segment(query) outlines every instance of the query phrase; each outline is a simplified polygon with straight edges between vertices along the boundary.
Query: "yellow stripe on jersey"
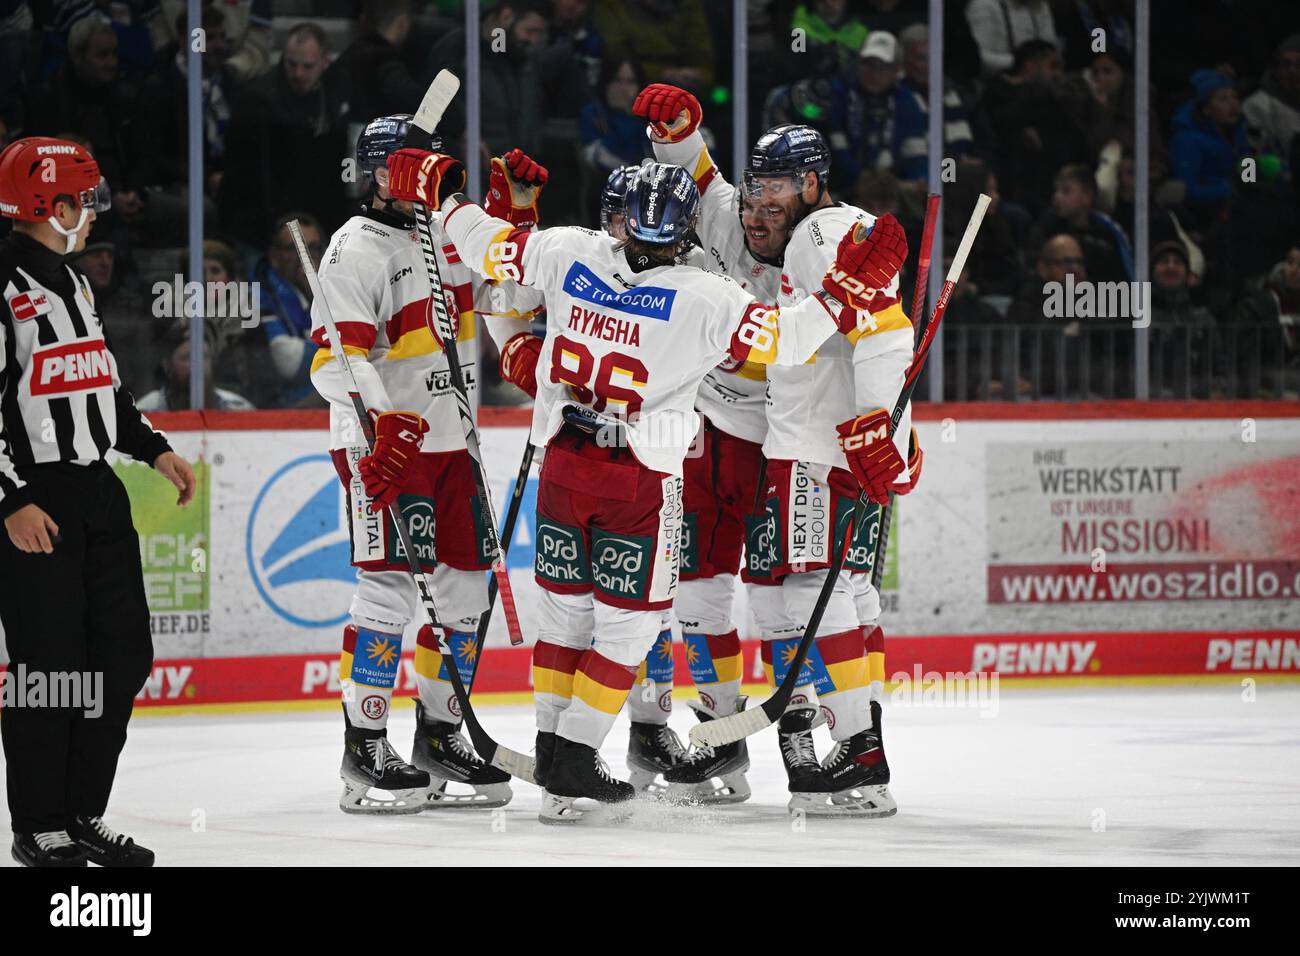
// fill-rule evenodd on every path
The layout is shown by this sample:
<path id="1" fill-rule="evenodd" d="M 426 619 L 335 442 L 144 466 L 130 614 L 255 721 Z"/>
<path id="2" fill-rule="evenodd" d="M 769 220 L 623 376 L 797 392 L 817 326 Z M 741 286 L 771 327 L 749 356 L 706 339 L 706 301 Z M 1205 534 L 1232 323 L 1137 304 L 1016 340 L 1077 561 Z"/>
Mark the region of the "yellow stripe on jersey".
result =
<path id="1" fill-rule="evenodd" d="M 314 357 L 309 372 L 314 373 L 321 367 L 329 362 L 333 361 L 335 357 L 333 352 L 327 348 L 319 348 Z M 365 357 L 368 355 L 368 350 L 355 346 L 344 345 L 344 350 L 347 355 Z"/>
<path id="2" fill-rule="evenodd" d="M 716 170 L 708 150 L 707 146 L 701 150 L 695 167 L 692 171 L 692 178 L 698 184 L 706 177 L 711 177 Z"/>
<path id="3" fill-rule="evenodd" d="M 735 369 L 732 373 L 742 378 L 753 381 L 766 381 L 766 366 L 750 361 L 744 361 L 739 368 Z"/>
<path id="4" fill-rule="evenodd" d="M 385 355 L 386 360 L 401 360 L 441 352 L 443 348 L 428 326 L 413 328 L 402 334 Z M 457 339 L 460 343 L 471 340 L 475 337 L 476 321 L 475 312 L 461 312 Z"/>
<path id="5" fill-rule="evenodd" d="M 859 326 L 847 334 L 850 344 L 855 345 L 863 337 L 874 334 L 912 328 L 910 321 L 900 303 L 896 302 L 878 313 L 859 313 Z"/>

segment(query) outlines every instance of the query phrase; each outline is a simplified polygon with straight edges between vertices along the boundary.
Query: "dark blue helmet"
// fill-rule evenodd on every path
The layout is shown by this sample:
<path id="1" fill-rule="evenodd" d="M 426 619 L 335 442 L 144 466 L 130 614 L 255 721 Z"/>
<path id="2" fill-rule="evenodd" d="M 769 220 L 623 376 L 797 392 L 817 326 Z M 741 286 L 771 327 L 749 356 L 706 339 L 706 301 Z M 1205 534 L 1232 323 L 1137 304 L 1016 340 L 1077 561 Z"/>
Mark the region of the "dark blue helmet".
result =
<path id="1" fill-rule="evenodd" d="M 610 216 L 625 214 L 625 194 L 629 183 L 639 168 L 636 164 L 617 167 L 611 171 L 601 192 L 600 201 L 600 222 L 602 230 L 608 231 Z"/>
<path id="2" fill-rule="evenodd" d="M 385 167 L 388 156 L 405 145 L 409 125 L 413 118 L 411 114 L 395 114 L 376 118 L 369 122 L 358 138 L 355 152 L 358 172 L 362 176 L 372 179 L 376 170 Z M 441 139 L 435 133 L 429 148 L 434 151 L 440 151 L 442 147 Z"/>
<path id="3" fill-rule="evenodd" d="M 801 185 L 806 174 L 811 171 L 817 174 L 819 184 L 824 190 L 831 163 L 830 150 L 822 134 L 810 126 L 789 124 L 774 127 L 762 135 L 754 145 L 743 178 L 746 192 L 752 195 L 755 191 L 754 180 L 762 178 L 789 177 Z"/>
<path id="4" fill-rule="evenodd" d="M 655 245 L 673 245 L 692 240 L 699 201 L 699 191 L 689 173 L 681 166 L 655 162 L 640 166 L 627 185 L 624 208 L 629 236 Z"/>

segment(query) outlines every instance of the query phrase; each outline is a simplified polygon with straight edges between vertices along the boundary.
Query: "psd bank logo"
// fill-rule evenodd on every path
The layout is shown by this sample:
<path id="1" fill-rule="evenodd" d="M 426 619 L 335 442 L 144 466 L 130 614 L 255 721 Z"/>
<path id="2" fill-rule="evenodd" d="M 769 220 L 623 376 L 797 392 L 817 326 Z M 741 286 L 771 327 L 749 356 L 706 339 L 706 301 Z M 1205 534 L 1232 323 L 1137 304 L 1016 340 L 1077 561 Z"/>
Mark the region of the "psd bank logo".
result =
<path id="1" fill-rule="evenodd" d="M 246 557 L 250 575 L 262 599 L 276 614 L 294 624 L 306 627 L 329 627 L 346 621 L 357 573 L 350 563 L 350 541 L 344 490 L 328 454 L 303 456 L 284 465 L 268 479 L 255 498 L 250 511 L 246 533 Z"/>

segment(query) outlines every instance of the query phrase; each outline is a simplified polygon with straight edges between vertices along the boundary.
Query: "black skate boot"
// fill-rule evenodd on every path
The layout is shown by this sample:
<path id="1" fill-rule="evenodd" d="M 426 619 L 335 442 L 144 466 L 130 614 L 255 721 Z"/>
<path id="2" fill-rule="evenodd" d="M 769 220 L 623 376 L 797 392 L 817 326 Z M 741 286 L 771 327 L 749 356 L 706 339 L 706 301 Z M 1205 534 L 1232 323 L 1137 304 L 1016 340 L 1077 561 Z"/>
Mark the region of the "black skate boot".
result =
<path id="1" fill-rule="evenodd" d="M 595 748 L 557 736 L 554 755 L 547 778 L 547 785 L 539 818 L 543 824 L 572 824 L 582 817 L 583 812 L 574 807 L 574 802 L 582 797 L 604 803 L 621 803 L 633 798 L 637 792 L 631 784 L 615 779 Z"/>
<path id="2" fill-rule="evenodd" d="M 14 833 L 10 856 L 21 865 L 28 867 L 45 867 L 82 868 L 87 867 L 87 859 L 83 850 L 71 837 L 66 830 L 32 833 Z"/>
<path id="3" fill-rule="evenodd" d="M 78 816 L 69 831 L 89 861 L 103 867 L 153 867 L 155 860 L 154 852 L 138 845 L 130 838 L 115 832 L 104 823 L 101 817 L 84 817 Z"/>
<path id="4" fill-rule="evenodd" d="M 871 708 L 873 726 L 840 742 L 822 764 L 820 774 L 803 777 L 789 786 L 792 794 L 788 807 L 792 811 L 800 810 L 810 815 L 835 815 L 874 818 L 891 816 L 897 813 L 897 805 L 889 791 L 890 773 L 885 757 L 880 731 L 880 705 L 873 701 Z"/>
<path id="5" fill-rule="evenodd" d="M 819 709 L 812 707 L 801 707 L 785 711 L 778 723 L 778 741 L 791 792 L 797 789 L 796 784 L 821 773 L 822 768 L 816 757 L 811 729 L 818 724 Z"/>
<path id="6" fill-rule="evenodd" d="M 545 789 L 556 746 L 556 733 L 539 731 L 536 736 L 535 747 L 534 774 L 534 782 L 539 786 Z"/>
<path id="7" fill-rule="evenodd" d="M 630 782 L 637 791 L 658 795 L 666 792 L 666 785 L 657 780 L 658 776 L 666 773 L 678 765 L 684 757 L 686 752 L 677 734 L 666 725 L 638 722 L 631 723 L 627 761 L 630 772 Z"/>
<path id="8" fill-rule="evenodd" d="M 750 797 L 751 791 L 745 775 L 750 765 L 746 741 L 742 740 L 715 748 L 706 747 L 690 751 L 681 760 L 677 766 L 664 773 L 664 779 L 667 784 L 666 798 L 672 801 L 702 804 L 729 804 L 743 802 Z M 720 716 L 699 702 L 687 701 L 700 721 L 710 721 Z M 745 710 L 747 696 L 738 696 L 736 704 L 736 713 Z"/>
<path id="9" fill-rule="evenodd" d="M 435 783 L 442 782 L 435 792 L 430 794 L 429 807 L 434 809 L 463 807 L 490 808 L 505 806 L 512 797 L 509 774 L 483 762 L 453 724 L 428 718 L 421 700 L 415 701 L 417 723 L 412 753 L 412 764 L 429 773 Z M 468 786 L 471 792 L 453 792 L 447 783 Z"/>
<path id="10" fill-rule="evenodd" d="M 339 774 L 344 783 L 344 791 L 339 801 L 340 809 L 350 813 L 380 813 L 403 814 L 421 812 L 429 801 L 432 784 L 429 774 L 409 764 L 398 755 L 387 738 L 386 731 L 352 727 L 345 713 L 345 749 Z M 387 798 L 371 791 L 387 791 Z"/>

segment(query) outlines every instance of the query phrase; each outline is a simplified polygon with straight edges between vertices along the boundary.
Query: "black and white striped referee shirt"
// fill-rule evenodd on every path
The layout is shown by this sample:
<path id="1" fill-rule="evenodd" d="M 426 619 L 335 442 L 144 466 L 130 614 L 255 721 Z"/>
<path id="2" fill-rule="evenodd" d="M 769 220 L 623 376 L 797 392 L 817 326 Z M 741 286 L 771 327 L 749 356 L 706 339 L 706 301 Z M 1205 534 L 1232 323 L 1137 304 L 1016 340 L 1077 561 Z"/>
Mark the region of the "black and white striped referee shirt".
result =
<path id="1" fill-rule="evenodd" d="M 67 265 L 63 257 L 25 235 L 15 233 L 0 242 L 0 285 L 5 303 L 0 315 L 0 519 L 30 502 L 31 466 L 66 461 L 84 465 L 103 461 L 110 447 L 150 465 L 158 455 L 170 449 L 165 437 L 142 416 L 117 373 L 87 279 Z"/>

